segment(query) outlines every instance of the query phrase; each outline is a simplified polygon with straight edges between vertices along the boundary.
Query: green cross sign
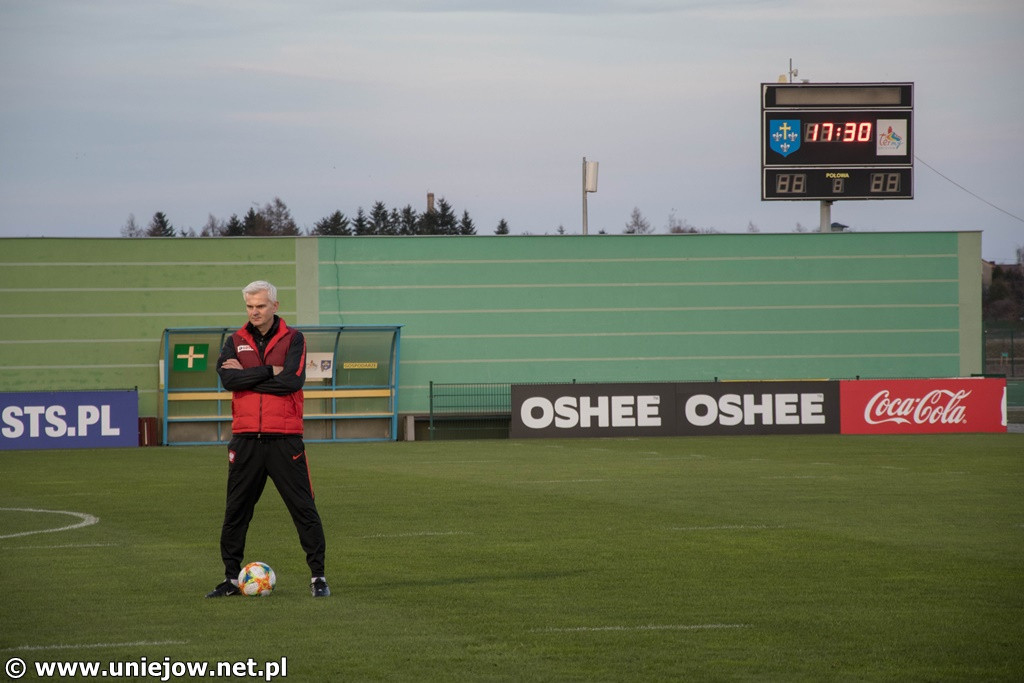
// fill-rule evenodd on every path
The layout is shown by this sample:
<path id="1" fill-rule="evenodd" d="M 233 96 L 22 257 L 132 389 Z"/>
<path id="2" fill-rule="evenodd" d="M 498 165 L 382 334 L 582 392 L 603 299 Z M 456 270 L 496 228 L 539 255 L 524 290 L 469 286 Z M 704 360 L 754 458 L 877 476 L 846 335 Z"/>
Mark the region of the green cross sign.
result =
<path id="1" fill-rule="evenodd" d="M 207 367 L 208 344 L 175 344 L 173 351 L 173 370 L 176 371 L 192 372 L 205 371 Z"/>

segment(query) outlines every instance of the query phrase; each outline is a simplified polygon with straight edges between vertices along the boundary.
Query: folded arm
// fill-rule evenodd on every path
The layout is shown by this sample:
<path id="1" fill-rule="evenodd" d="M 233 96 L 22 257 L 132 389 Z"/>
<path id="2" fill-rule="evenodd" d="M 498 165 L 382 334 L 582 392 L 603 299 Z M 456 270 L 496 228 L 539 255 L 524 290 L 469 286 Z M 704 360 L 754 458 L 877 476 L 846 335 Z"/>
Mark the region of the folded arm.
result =
<path id="1" fill-rule="evenodd" d="M 305 342 L 301 335 L 296 334 L 287 352 L 283 366 L 264 365 L 251 368 L 243 368 L 236 356 L 234 347 L 229 338 L 222 351 L 216 367 L 224 387 L 231 391 L 250 391 L 280 395 L 285 395 L 301 390 L 305 379 L 304 359 L 305 355 Z"/>

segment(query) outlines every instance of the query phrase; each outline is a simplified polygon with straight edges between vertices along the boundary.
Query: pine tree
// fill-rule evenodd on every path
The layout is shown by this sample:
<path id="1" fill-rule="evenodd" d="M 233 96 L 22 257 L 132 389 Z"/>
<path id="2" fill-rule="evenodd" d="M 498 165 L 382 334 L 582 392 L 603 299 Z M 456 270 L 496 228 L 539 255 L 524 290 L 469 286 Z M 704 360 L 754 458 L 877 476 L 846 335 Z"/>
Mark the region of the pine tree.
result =
<path id="1" fill-rule="evenodd" d="M 499 235 L 506 235 L 510 234 L 509 226 L 506 220 L 502 218 L 494 232 L 494 234 Z"/>
<path id="2" fill-rule="evenodd" d="M 418 225 L 419 217 L 417 213 L 409 204 L 401 210 L 398 224 L 398 234 L 403 235 L 413 235 L 418 234 Z"/>
<path id="3" fill-rule="evenodd" d="M 243 235 L 248 237 L 255 236 L 269 236 L 273 234 L 270 223 L 262 212 L 251 207 L 242 219 Z"/>
<path id="4" fill-rule="evenodd" d="M 457 220 L 451 205 L 443 197 L 438 200 L 437 223 L 438 234 L 449 235 L 454 235 L 459 234 Z"/>
<path id="5" fill-rule="evenodd" d="M 323 235 L 344 236 L 352 234 L 347 217 L 340 211 L 336 211 L 329 216 L 324 218 L 317 222 L 311 234 L 316 235 Z"/>
<path id="6" fill-rule="evenodd" d="M 371 210 L 369 224 L 370 234 L 379 235 L 383 235 L 394 234 L 391 229 L 390 224 L 390 216 L 386 205 L 381 201 L 376 201 Z"/>
<path id="7" fill-rule="evenodd" d="M 432 211 L 429 210 L 420 215 L 417 221 L 415 234 L 424 235 L 435 235 L 440 234 L 439 215 L 436 209 Z"/>
<path id="8" fill-rule="evenodd" d="M 356 216 L 352 222 L 353 233 L 356 235 L 369 235 L 373 234 L 373 231 L 371 223 L 362 207 L 359 207 Z"/>
<path id="9" fill-rule="evenodd" d="M 393 208 L 389 213 L 388 223 L 389 235 L 397 235 L 401 234 L 401 228 L 402 220 L 401 215 L 397 208 Z"/>
<path id="10" fill-rule="evenodd" d="M 225 225 L 223 234 L 226 236 L 231 236 L 236 237 L 245 235 L 245 229 L 243 223 L 236 214 L 233 214 L 228 220 Z"/>
<path id="11" fill-rule="evenodd" d="M 173 237 L 177 235 L 173 226 L 169 221 L 163 212 L 158 211 L 154 215 L 150 223 L 146 234 L 150 237 Z"/>
<path id="12" fill-rule="evenodd" d="M 476 233 L 475 226 L 468 212 L 464 210 L 462 217 L 459 222 L 457 228 L 457 234 L 462 235 L 475 235 Z"/>

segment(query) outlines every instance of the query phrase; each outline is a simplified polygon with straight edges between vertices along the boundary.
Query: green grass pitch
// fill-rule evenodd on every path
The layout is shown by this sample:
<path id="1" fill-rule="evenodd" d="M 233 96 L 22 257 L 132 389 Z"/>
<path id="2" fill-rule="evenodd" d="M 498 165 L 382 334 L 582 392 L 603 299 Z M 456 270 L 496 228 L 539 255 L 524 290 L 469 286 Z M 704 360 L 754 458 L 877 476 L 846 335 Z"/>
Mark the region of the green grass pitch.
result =
<path id="1" fill-rule="evenodd" d="M 446 442 L 308 445 L 313 480 L 328 539 L 328 575 L 334 596 L 313 601 L 296 533 L 276 491 L 269 484 L 250 530 L 246 559 L 266 561 L 278 572 L 277 590 L 267 598 L 203 599 L 222 576 L 218 545 L 226 476 L 225 447 L 0 453 L 0 661 L 21 658 L 31 668 L 38 661 L 274 661 L 287 656 L 287 681 L 548 681 L 703 680 L 726 681 L 1024 680 L 1024 434 L 908 437 L 824 437 Z"/>

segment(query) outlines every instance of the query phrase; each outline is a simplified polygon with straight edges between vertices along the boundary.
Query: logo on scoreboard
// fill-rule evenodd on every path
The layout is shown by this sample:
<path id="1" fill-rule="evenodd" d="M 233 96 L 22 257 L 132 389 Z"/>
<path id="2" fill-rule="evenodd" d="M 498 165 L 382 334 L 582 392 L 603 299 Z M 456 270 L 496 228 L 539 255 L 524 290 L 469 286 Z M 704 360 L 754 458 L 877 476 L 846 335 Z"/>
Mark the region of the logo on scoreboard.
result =
<path id="1" fill-rule="evenodd" d="M 877 124 L 876 153 L 880 156 L 907 156 L 907 119 L 878 119 Z"/>
<path id="2" fill-rule="evenodd" d="M 801 122 L 795 118 L 785 120 L 770 120 L 768 133 L 770 149 L 785 157 L 797 151 L 800 146 L 800 138 Z"/>

